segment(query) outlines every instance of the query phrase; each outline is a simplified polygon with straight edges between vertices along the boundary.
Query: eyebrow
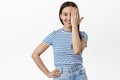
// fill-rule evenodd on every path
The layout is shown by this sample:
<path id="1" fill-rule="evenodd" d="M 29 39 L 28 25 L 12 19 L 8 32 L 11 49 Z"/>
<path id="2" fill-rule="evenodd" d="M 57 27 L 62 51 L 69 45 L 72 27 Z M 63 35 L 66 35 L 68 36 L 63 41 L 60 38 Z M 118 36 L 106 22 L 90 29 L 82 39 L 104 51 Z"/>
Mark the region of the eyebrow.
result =
<path id="1" fill-rule="evenodd" d="M 69 14 L 69 12 L 61 12 L 64 14 Z"/>
<path id="2" fill-rule="evenodd" d="M 68 13 L 66 12 L 61 12 L 64 13 Z"/>

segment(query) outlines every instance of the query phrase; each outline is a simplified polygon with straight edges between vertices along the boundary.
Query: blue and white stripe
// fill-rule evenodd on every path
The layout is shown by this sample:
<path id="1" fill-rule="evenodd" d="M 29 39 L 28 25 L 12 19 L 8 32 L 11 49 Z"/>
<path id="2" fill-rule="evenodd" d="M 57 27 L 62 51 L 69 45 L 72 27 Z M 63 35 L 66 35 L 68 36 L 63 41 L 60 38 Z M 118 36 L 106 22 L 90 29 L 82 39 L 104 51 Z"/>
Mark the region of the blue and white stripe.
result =
<path id="1" fill-rule="evenodd" d="M 82 54 L 76 55 L 74 53 L 71 47 L 72 41 L 72 32 L 68 32 L 63 30 L 64 29 L 59 29 L 56 31 L 54 31 L 47 36 L 43 41 L 49 45 L 51 45 L 53 47 L 54 57 L 54 62 L 55 66 L 60 66 L 72 64 L 82 64 Z M 82 39 L 86 42 L 87 42 L 88 37 L 86 33 L 82 31 L 80 31 L 81 35 L 82 35 Z"/>

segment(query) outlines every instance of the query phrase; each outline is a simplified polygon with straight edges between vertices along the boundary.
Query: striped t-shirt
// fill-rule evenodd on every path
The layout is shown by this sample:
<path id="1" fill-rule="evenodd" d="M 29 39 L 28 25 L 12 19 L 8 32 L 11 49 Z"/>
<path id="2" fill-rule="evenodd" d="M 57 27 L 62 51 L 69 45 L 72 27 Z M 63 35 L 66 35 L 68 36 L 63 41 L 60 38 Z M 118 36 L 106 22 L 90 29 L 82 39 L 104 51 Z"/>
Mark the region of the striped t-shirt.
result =
<path id="1" fill-rule="evenodd" d="M 53 48 L 54 58 L 54 65 L 57 66 L 71 65 L 71 64 L 75 65 L 73 64 L 82 64 L 82 53 L 81 53 L 78 55 L 74 54 L 73 50 L 71 46 L 72 42 L 72 32 L 69 32 L 62 29 L 58 29 L 58 30 L 51 32 L 43 41 L 49 45 L 50 47 L 50 44 Z M 87 34 L 83 31 L 80 31 L 81 35 L 83 40 L 87 43 L 88 38 Z"/>

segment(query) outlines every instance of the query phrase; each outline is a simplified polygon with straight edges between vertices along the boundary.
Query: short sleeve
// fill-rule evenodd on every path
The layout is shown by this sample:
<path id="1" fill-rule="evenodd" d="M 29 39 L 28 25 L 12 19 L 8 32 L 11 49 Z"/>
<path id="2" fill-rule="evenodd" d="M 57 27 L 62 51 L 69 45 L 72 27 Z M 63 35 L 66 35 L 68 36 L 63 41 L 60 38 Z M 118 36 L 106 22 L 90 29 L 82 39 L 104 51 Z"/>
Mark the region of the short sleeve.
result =
<path id="1" fill-rule="evenodd" d="M 83 31 L 80 31 L 81 35 L 83 40 L 87 43 L 88 39 L 88 35 Z"/>
<path id="2" fill-rule="evenodd" d="M 57 31 L 55 31 L 51 32 L 47 37 L 45 37 L 43 41 L 49 45 L 52 45 L 53 39 L 56 32 Z"/>

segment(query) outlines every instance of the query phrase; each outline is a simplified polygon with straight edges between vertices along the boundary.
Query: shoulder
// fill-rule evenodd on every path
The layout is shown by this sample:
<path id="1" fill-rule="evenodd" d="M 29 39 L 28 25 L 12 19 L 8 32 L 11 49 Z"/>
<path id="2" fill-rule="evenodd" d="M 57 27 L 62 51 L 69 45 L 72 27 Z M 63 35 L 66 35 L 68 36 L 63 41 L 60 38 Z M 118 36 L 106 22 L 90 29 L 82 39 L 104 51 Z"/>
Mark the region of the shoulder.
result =
<path id="1" fill-rule="evenodd" d="M 54 35 L 60 31 L 60 29 L 56 30 L 54 30 L 49 34 L 53 34 Z"/>
<path id="2" fill-rule="evenodd" d="M 59 28 L 58 30 L 54 30 L 49 33 L 48 36 L 52 36 L 52 37 L 56 35 L 60 30 Z"/>
<path id="3" fill-rule="evenodd" d="M 46 36 L 43 41 L 49 45 L 52 45 L 52 43 L 54 40 L 54 38 L 56 34 L 58 31 L 59 30 L 54 30 Z"/>

